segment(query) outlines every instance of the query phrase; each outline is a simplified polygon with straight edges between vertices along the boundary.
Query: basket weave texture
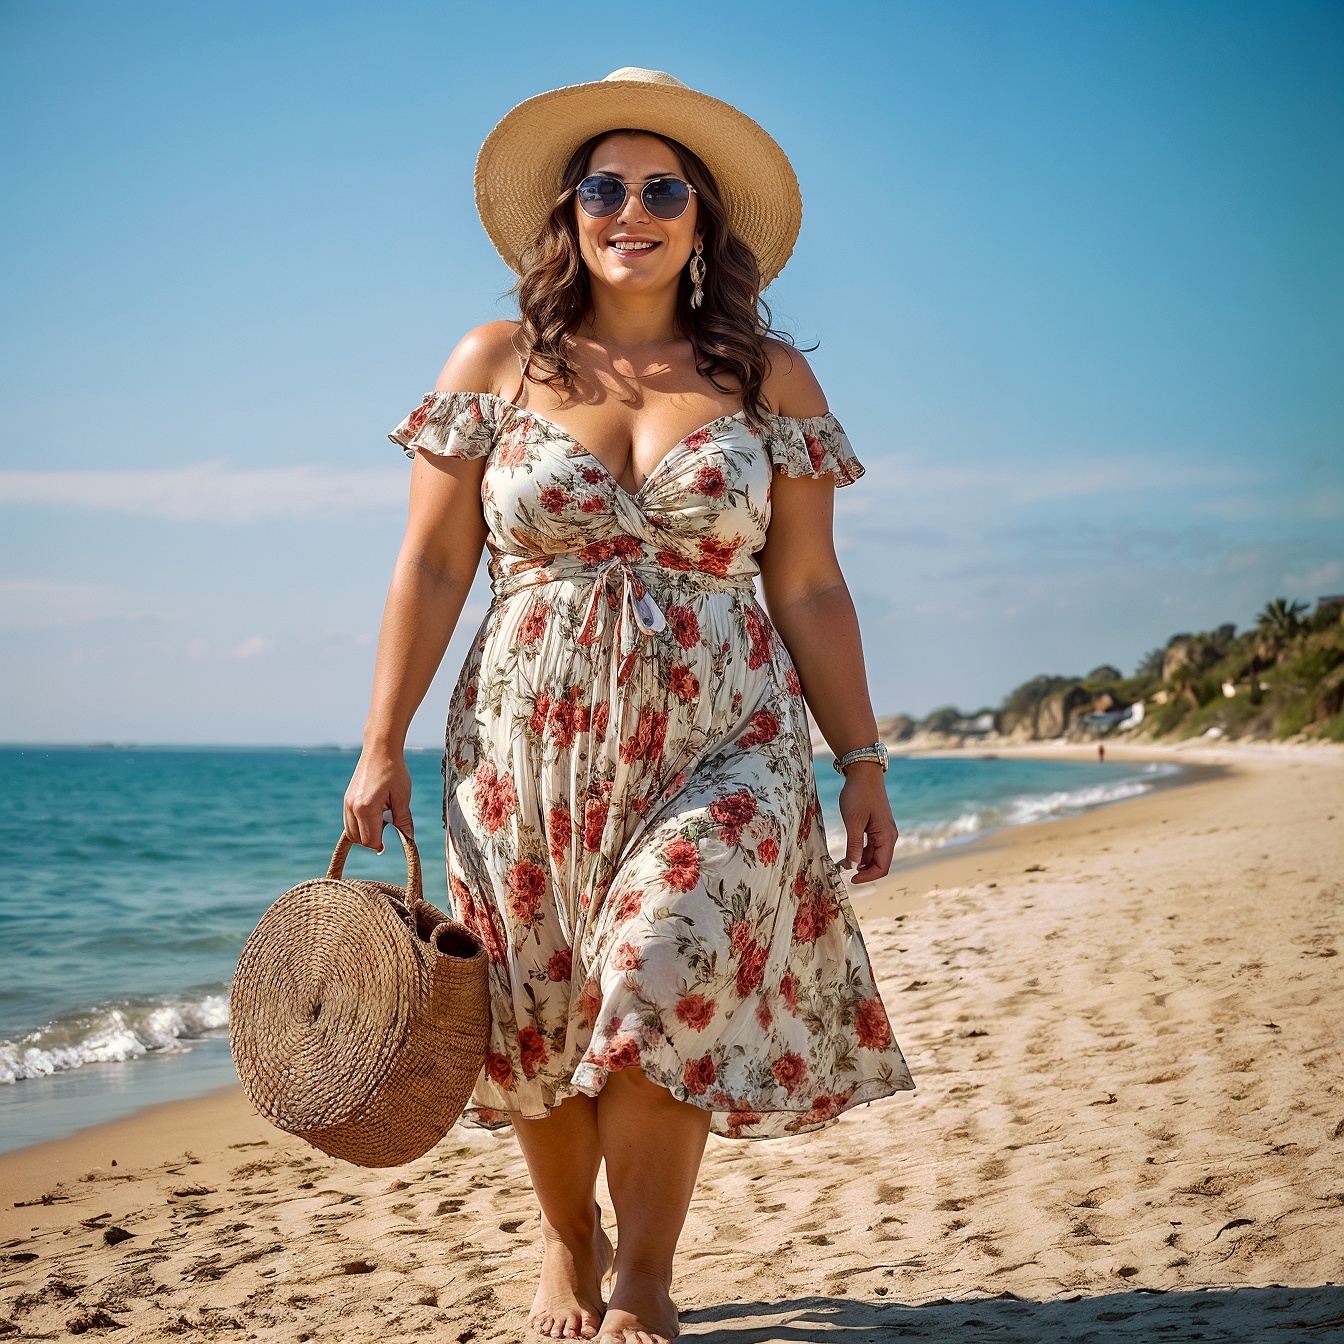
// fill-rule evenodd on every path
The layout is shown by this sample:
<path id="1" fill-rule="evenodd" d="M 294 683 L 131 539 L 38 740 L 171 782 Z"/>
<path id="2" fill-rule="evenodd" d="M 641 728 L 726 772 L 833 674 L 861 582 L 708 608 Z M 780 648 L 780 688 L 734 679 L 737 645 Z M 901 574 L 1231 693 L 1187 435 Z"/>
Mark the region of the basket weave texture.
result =
<path id="1" fill-rule="evenodd" d="M 326 877 L 292 887 L 271 906 L 245 944 L 233 979 L 230 1006 L 230 1041 L 237 1072 L 247 1095 L 264 1118 L 333 1156 L 367 1168 L 399 1165 L 424 1154 L 447 1133 L 464 1109 L 485 1060 L 489 1026 L 486 952 L 476 936 L 423 899 L 420 860 L 413 841 L 402 835 L 408 870 L 408 887 L 342 877 L 351 839 L 340 838 Z"/>

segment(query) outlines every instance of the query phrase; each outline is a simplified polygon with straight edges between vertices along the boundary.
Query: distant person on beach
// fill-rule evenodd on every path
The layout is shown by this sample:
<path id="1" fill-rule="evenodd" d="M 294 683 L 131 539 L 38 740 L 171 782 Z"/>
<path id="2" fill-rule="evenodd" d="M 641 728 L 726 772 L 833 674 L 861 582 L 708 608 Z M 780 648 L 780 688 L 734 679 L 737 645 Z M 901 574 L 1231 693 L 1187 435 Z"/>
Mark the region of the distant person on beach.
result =
<path id="1" fill-rule="evenodd" d="M 1104 763 L 1105 759 L 1105 748 L 1104 743 L 1098 743 L 1097 751 L 1099 763 Z"/>
<path id="2" fill-rule="evenodd" d="M 781 148 L 746 115 L 659 72 L 625 68 L 603 80 L 536 96 L 507 114 L 484 143 L 476 171 L 477 203 L 488 234 L 518 278 L 519 320 L 487 323 L 462 338 L 429 395 L 390 435 L 412 457 L 410 518 L 385 609 L 363 752 L 345 798 L 345 830 L 362 845 L 381 850 L 384 809 L 408 833 L 412 824 L 404 739 L 455 628 L 485 545 L 494 595 L 449 701 L 444 772 L 451 906 L 489 950 L 492 1021 L 489 1055 L 463 1122 L 515 1130 L 541 1205 L 542 1276 L 530 1317 L 543 1336 L 644 1344 L 678 1334 L 671 1268 L 708 1134 L 761 1139 L 816 1130 L 850 1108 L 915 1086 L 876 989 L 866 948 L 821 826 L 805 702 L 846 776 L 839 802 L 856 883 L 886 875 L 897 839 L 854 609 L 832 546 L 833 492 L 864 472 L 803 356 L 771 327 L 759 294 L 792 252 L 802 213 L 796 177 Z M 604 1160 L 619 1233 L 614 1256 L 594 1196 Z"/>

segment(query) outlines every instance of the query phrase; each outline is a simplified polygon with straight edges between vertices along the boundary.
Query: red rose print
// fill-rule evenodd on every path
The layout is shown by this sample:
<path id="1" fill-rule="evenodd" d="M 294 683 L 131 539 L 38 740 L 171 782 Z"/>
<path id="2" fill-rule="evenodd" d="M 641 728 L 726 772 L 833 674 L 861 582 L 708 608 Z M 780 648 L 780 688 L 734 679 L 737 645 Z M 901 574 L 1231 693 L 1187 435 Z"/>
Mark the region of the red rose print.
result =
<path id="1" fill-rule="evenodd" d="M 804 439 L 813 472 L 815 473 L 820 471 L 825 455 L 824 447 L 820 441 L 813 436 L 804 434 Z"/>
<path id="2" fill-rule="evenodd" d="M 717 1075 L 715 1066 L 711 1056 L 707 1054 L 698 1060 L 688 1062 L 685 1066 L 683 1076 L 684 1087 L 691 1095 L 702 1096 L 710 1085 L 716 1081 Z"/>
<path id="3" fill-rule="evenodd" d="M 796 1053 L 788 1052 L 772 1063 L 771 1071 L 776 1081 L 787 1090 L 791 1097 L 795 1097 L 805 1084 L 806 1068 L 805 1061 Z"/>
<path id="4" fill-rule="evenodd" d="M 728 929 L 730 947 L 734 953 L 740 954 L 751 942 L 751 926 L 749 921 L 745 919 L 736 919 Z"/>
<path id="5" fill-rule="evenodd" d="M 860 1003 L 856 1012 L 855 1025 L 859 1046 L 869 1049 L 883 1049 L 890 1044 L 892 1038 L 889 1022 L 880 998 L 875 996 Z"/>
<path id="6" fill-rule="evenodd" d="M 667 714 L 644 707 L 640 712 L 635 732 L 622 743 L 620 754 L 622 762 L 628 764 L 638 760 L 657 761 L 663 754 L 667 724 Z"/>
<path id="7" fill-rule="evenodd" d="M 793 924 L 793 941 L 799 943 L 814 943 L 824 935 L 829 924 L 839 913 L 839 906 L 821 881 L 808 882 L 805 874 L 801 872 L 795 880 L 794 889 L 799 900 Z"/>
<path id="8" fill-rule="evenodd" d="M 524 434 L 513 432 L 497 439 L 492 458 L 493 465 L 503 468 L 512 469 L 520 466 L 527 460 L 527 442 Z"/>
<path id="9" fill-rule="evenodd" d="M 611 542 L 615 554 L 626 561 L 636 560 L 643 556 L 643 545 L 638 539 L 629 535 L 623 534 L 612 538 Z"/>
<path id="10" fill-rule="evenodd" d="M 675 695 L 684 700 L 689 700 L 698 696 L 700 687 L 698 679 L 686 666 L 677 664 L 671 668 L 670 679 L 670 688 Z"/>
<path id="11" fill-rule="evenodd" d="M 614 922 L 618 925 L 624 923 L 638 915 L 642 908 L 644 894 L 643 890 L 626 891 L 621 897 L 619 904 L 614 908 L 613 915 Z"/>
<path id="12" fill-rule="evenodd" d="M 550 853 L 553 861 L 558 865 L 563 861 L 564 855 L 572 842 L 572 819 L 566 806 L 552 806 L 547 813 L 547 830 Z"/>
<path id="13" fill-rule="evenodd" d="M 486 1071 L 491 1080 L 499 1086 L 507 1090 L 513 1090 L 513 1071 L 511 1062 L 507 1055 L 491 1052 L 487 1054 Z"/>
<path id="14" fill-rule="evenodd" d="M 664 875 L 669 886 L 678 891 L 688 892 L 695 887 L 699 876 L 698 864 L 699 856 L 698 850 L 694 843 L 682 838 L 675 838 L 663 847 L 663 854 L 669 864 Z"/>
<path id="15" fill-rule="evenodd" d="M 750 720 L 750 728 L 738 738 L 740 746 L 754 746 L 768 743 L 778 736 L 781 724 L 777 715 L 765 708 L 754 713 Z"/>
<path id="16" fill-rule="evenodd" d="M 472 683 L 465 688 L 464 695 L 464 702 L 468 707 L 473 706 L 476 702 L 478 693 L 476 684 Z"/>
<path id="17" fill-rule="evenodd" d="M 608 478 L 608 473 L 600 467 L 594 466 L 581 466 L 578 471 L 584 480 L 591 484 L 602 482 Z"/>
<path id="18" fill-rule="evenodd" d="M 611 1072 L 638 1065 L 640 1060 L 639 1046 L 634 1038 L 627 1036 L 619 1036 L 614 1038 L 608 1047 L 595 1061 L 599 1067 Z"/>
<path id="19" fill-rule="evenodd" d="M 427 403 L 422 405 L 412 412 L 408 418 L 406 428 L 407 436 L 412 438 L 421 430 L 429 415 L 429 407 Z"/>
<path id="20" fill-rule="evenodd" d="M 780 982 L 780 994 L 789 1008 L 790 1012 L 796 1016 L 798 1003 L 798 981 L 792 974 L 786 973 Z"/>
<path id="21" fill-rule="evenodd" d="M 730 541 L 721 541 L 711 536 L 700 540 L 698 544 L 698 558 L 699 568 L 705 572 L 720 577 L 726 577 L 732 562 L 741 544 L 741 538 L 735 538 Z"/>
<path id="22" fill-rule="evenodd" d="M 587 731 L 589 714 L 587 707 L 581 703 L 581 688 L 572 685 L 552 706 L 547 727 L 551 739 L 563 748 L 571 747 L 578 732 Z"/>
<path id="23" fill-rule="evenodd" d="M 691 570 L 693 566 L 685 557 L 674 551 L 663 549 L 655 552 L 655 561 L 665 569 L 682 572 Z"/>
<path id="24" fill-rule="evenodd" d="M 700 629 L 697 615 L 692 608 L 682 605 L 670 604 L 666 610 L 666 618 L 678 643 L 682 648 L 689 649 L 695 647 L 700 642 Z"/>
<path id="25" fill-rule="evenodd" d="M 548 486 L 542 488 L 539 493 L 539 497 L 542 508 L 548 512 L 557 514 L 561 513 L 574 502 L 574 497 L 569 490 L 558 486 Z"/>
<path id="26" fill-rule="evenodd" d="M 751 606 L 746 606 L 744 616 L 750 646 L 748 656 L 748 669 L 754 670 L 768 663 L 770 658 L 770 629 L 763 614 Z"/>
<path id="27" fill-rule="evenodd" d="M 745 999 L 760 985 L 768 955 L 768 948 L 754 942 L 749 942 L 739 955 L 736 979 L 736 988 L 739 998 Z"/>
<path id="28" fill-rule="evenodd" d="M 481 942 L 487 952 L 488 959 L 497 964 L 503 964 L 506 960 L 506 945 L 495 922 L 496 916 L 493 904 L 477 899 L 469 888 L 455 875 L 450 875 L 450 889 L 456 916 Z"/>
<path id="29" fill-rule="evenodd" d="M 788 667 L 785 673 L 785 683 L 790 694 L 797 697 L 802 695 L 802 688 L 800 679 L 796 671 L 793 667 Z"/>
<path id="30" fill-rule="evenodd" d="M 501 828 L 516 809 L 517 799 L 512 780 L 506 775 L 498 775 L 490 762 L 482 762 L 475 771 L 473 792 L 482 823 L 491 835 Z"/>
<path id="31" fill-rule="evenodd" d="M 604 831 L 609 804 L 605 800 L 591 798 L 585 801 L 584 848 L 592 853 L 600 848 L 602 835 Z"/>
<path id="32" fill-rule="evenodd" d="M 587 495 L 581 501 L 579 507 L 581 512 L 588 514 L 596 514 L 606 510 L 607 504 L 604 498 L 599 495 Z"/>
<path id="33" fill-rule="evenodd" d="M 547 628 L 547 620 L 550 610 L 550 604 L 543 603 L 533 607 L 519 625 L 518 638 L 521 643 L 528 644 L 534 643 L 541 638 Z"/>
<path id="34" fill-rule="evenodd" d="M 685 784 L 685 772 L 680 770 L 669 784 L 663 795 L 665 800 L 670 800 Z"/>
<path id="35" fill-rule="evenodd" d="M 525 1076 L 530 1079 L 549 1061 L 549 1054 L 545 1040 L 535 1026 L 529 1023 L 520 1030 L 518 1034 L 521 1067 Z"/>
<path id="36" fill-rule="evenodd" d="M 680 445 L 693 450 L 703 447 L 712 441 L 712 430 L 707 427 L 702 427 L 683 439 Z"/>
<path id="37" fill-rule="evenodd" d="M 717 498 L 723 495 L 726 488 L 726 481 L 722 472 L 717 466 L 703 465 L 697 471 L 692 483 L 692 488 L 697 494 L 712 498 Z"/>
<path id="38" fill-rule="evenodd" d="M 609 702 L 603 701 L 593 706 L 591 720 L 593 734 L 599 737 L 604 737 L 608 726 L 609 708 Z"/>
<path id="39" fill-rule="evenodd" d="M 565 982 L 570 980 L 572 973 L 572 953 L 570 949 L 561 949 L 554 953 L 548 961 L 547 971 L 548 979 L 555 982 Z"/>
<path id="40" fill-rule="evenodd" d="M 578 558 L 586 564 L 600 564 L 615 557 L 616 552 L 613 543 L 607 539 L 601 539 L 584 547 L 577 552 Z"/>
<path id="41" fill-rule="evenodd" d="M 589 1027 L 595 1022 L 601 1009 L 602 995 L 599 983 L 591 980 L 586 983 L 575 1003 L 575 1011 L 582 1027 Z"/>
<path id="42" fill-rule="evenodd" d="M 779 854 L 779 844 L 774 838 L 767 838 L 760 843 L 757 849 L 757 857 L 764 864 L 768 866 L 775 864 Z"/>
<path id="43" fill-rule="evenodd" d="M 726 1123 L 733 1137 L 740 1137 L 740 1130 L 759 1124 L 763 1118 L 761 1114 L 755 1112 L 742 1110 L 736 1110 L 728 1113 Z"/>
<path id="44" fill-rule="evenodd" d="M 675 1013 L 678 1019 L 693 1030 L 702 1031 L 712 1021 L 717 1005 L 715 1000 L 707 998 L 698 992 L 684 995 L 677 1003 Z"/>
<path id="45" fill-rule="evenodd" d="M 626 943 L 618 947 L 612 955 L 610 964 L 613 970 L 623 971 L 640 969 L 642 962 L 639 949 L 632 944 Z"/>
<path id="46" fill-rule="evenodd" d="M 529 860 L 520 860 L 511 866 L 507 875 L 507 909 L 510 917 L 519 923 L 530 926 L 537 918 L 546 886 L 546 875 L 543 869 Z"/>
<path id="47" fill-rule="evenodd" d="M 761 998 L 756 1011 L 756 1020 L 762 1030 L 769 1030 L 773 1021 L 773 1013 L 767 1000 Z"/>
<path id="48" fill-rule="evenodd" d="M 717 800 L 709 805 L 709 813 L 712 819 L 723 828 L 723 839 L 730 844 L 738 844 L 740 830 L 751 822 L 757 812 L 758 805 L 755 796 L 744 788 Z"/>
<path id="49" fill-rule="evenodd" d="M 544 733 L 547 719 L 551 709 L 551 698 L 548 692 L 543 688 L 536 696 L 532 713 L 529 719 L 529 730 L 534 736 L 539 737 Z"/>

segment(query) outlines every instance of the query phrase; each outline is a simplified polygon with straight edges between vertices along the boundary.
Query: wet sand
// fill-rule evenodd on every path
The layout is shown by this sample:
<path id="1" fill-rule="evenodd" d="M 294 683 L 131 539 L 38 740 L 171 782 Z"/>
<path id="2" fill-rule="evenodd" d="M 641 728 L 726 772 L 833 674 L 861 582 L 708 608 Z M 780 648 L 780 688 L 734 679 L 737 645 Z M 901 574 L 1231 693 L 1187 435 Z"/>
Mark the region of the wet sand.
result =
<path id="1" fill-rule="evenodd" d="M 1344 754 L 1334 749 L 1174 751 L 1171 756 L 1211 767 L 1195 782 L 1063 821 L 1022 828 L 904 867 L 856 899 L 884 997 L 918 1086 L 811 1136 L 752 1144 L 711 1140 L 677 1267 L 686 1338 L 730 1344 L 812 1341 L 1256 1340 L 1344 1338 L 1344 1064 L 1339 956 L 1344 946 Z M 537 1217 L 513 1139 L 457 1129 L 429 1156 L 401 1170 L 365 1171 L 339 1164 L 257 1120 L 236 1087 L 0 1157 L 0 1338 L 55 1338 L 127 1327 L 116 1338 L 511 1341 L 525 1338 L 537 1255 Z"/>

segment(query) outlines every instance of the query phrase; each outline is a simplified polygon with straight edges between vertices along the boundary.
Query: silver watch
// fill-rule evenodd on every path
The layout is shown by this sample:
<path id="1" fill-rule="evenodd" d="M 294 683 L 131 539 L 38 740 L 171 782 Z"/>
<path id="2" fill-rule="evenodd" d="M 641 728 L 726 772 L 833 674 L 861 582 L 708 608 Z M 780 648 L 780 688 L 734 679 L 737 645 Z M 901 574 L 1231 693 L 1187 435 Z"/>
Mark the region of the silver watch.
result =
<path id="1" fill-rule="evenodd" d="M 833 766 L 837 772 L 844 774 L 848 765 L 859 760 L 872 760 L 877 762 L 885 774 L 888 767 L 889 754 L 885 744 L 879 740 L 871 746 L 860 747 L 845 753 L 841 756 L 833 759 Z"/>

